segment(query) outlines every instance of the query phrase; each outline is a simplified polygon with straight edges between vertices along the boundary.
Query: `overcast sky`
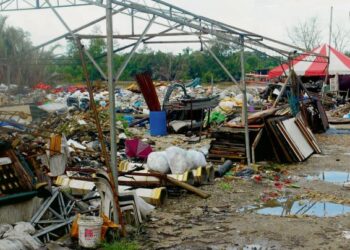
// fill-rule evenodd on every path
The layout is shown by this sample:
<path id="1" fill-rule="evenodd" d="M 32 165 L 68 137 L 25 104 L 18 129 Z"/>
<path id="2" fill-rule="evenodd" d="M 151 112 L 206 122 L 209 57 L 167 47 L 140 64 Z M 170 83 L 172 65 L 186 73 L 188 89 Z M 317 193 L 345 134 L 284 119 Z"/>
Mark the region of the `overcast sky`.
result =
<path id="1" fill-rule="evenodd" d="M 334 25 L 340 25 L 345 29 L 350 31 L 350 0 L 177 0 L 167 1 L 186 9 L 197 14 L 221 21 L 222 22 L 283 41 L 290 42 L 287 36 L 286 30 L 297 23 L 305 20 L 310 17 L 318 16 L 323 32 L 324 42 L 328 42 L 328 34 L 330 14 L 330 7 L 334 6 Z M 0 14 L 8 16 L 8 24 L 20 27 L 31 34 L 31 37 L 34 44 L 40 44 L 65 32 L 64 28 L 53 14 L 51 10 L 37 10 L 33 11 L 9 12 Z M 104 10 L 97 7 L 73 7 L 58 9 L 63 17 L 72 28 L 80 26 L 104 14 Z M 130 29 L 126 18 L 117 16 L 114 21 L 114 29 L 121 34 L 129 33 Z M 160 45 L 151 47 L 156 49 L 160 48 L 161 50 L 176 52 L 188 45 Z M 102 31 L 104 31 L 103 23 L 101 23 Z M 88 34 L 88 30 L 80 33 Z M 66 43 L 61 42 L 62 46 Z"/>

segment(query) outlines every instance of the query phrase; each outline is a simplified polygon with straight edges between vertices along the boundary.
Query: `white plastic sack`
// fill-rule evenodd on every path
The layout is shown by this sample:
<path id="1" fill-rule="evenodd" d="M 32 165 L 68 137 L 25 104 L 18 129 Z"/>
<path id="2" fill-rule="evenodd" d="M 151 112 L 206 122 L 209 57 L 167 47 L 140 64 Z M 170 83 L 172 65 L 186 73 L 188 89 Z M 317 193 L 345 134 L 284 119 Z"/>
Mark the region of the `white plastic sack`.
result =
<path id="1" fill-rule="evenodd" d="M 195 150 L 188 150 L 187 153 L 188 162 L 189 160 L 191 163 L 190 165 L 192 169 L 199 167 L 205 167 L 207 164 L 204 154 Z"/>
<path id="2" fill-rule="evenodd" d="M 170 167 L 168 162 L 166 153 L 163 151 L 159 151 L 161 152 L 154 152 L 150 153 L 147 159 L 147 165 L 150 170 L 151 170 L 165 174 L 170 172 Z"/>
<path id="3" fill-rule="evenodd" d="M 206 146 L 203 146 L 197 150 L 200 152 L 202 152 L 206 157 L 209 153 L 210 145 L 204 145 Z"/>
<path id="4" fill-rule="evenodd" d="M 186 151 L 178 147 L 173 147 L 166 148 L 166 155 L 170 168 L 172 174 L 182 174 L 188 170 L 192 167 L 190 162 L 188 162 Z"/>
<path id="5" fill-rule="evenodd" d="M 247 103 L 252 104 L 254 100 L 254 99 L 253 95 L 252 95 L 248 93 L 247 94 Z M 238 100 L 240 100 L 243 104 L 243 94 L 239 94 L 234 98 Z"/>
<path id="6" fill-rule="evenodd" d="M 7 237 L 15 235 L 19 235 L 23 233 L 34 234 L 36 230 L 35 229 L 30 223 L 26 222 L 17 222 L 12 230 L 10 230 L 5 233 L 4 233 L 3 237 Z"/>
<path id="7" fill-rule="evenodd" d="M 68 106 L 66 104 L 60 103 L 48 103 L 40 106 L 37 106 L 41 109 L 49 113 L 51 113 L 58 112 L 63 113 L 68 111 Z"/>
<path id="8" fill-rule="evenodd" d="M 13 226 L 9 224 L 1 224 L 0 227 L 0 237 L 2 237 L 4 233 L 5 233 L 13 229 Z"/>
<path id="9" fill-rule="evenodd" d="M 135 191 L 134 190 L 135 196 L 134 194 L 136 205 L 138 208 L 141 214 L 142 218 L 146 219 L 147 217 L 155 208 L 154 206 L 148 203 L 138 196 L 137 196 Z"/>
<path id="10" fill-rule="evenodd" d="M 29 234 L 33 234 L 35 233 L 35 229 L 30 223 L 26 222 L 18 222 L 12 230 L 12 228 L 5 225 L 9 230 L 5 233 L 3 235 L 3 239 L 0 240 L 0 250 L 16 250 L 21 249 L 25 250 L 30 249 L 38 249 L 42 246 Z"/>

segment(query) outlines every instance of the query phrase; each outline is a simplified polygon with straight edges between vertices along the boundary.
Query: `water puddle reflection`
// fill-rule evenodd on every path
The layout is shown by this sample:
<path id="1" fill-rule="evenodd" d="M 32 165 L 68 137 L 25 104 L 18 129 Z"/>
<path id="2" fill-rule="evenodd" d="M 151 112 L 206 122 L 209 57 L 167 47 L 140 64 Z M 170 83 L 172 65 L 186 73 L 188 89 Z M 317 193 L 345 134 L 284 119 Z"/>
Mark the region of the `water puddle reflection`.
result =
<path id="1" fill-rule="evenodd" d="M 278 199 L 269 201 L 260 206 L 248 206 L 243 208 L 238 211 L 243 212 L 254 212 L 258 214 L 267 215 L 282 216 L 304 216 L 327 217 L 332 217 L 346 214 L 350 212 L 350 206 L 331 202 L 316 201 L 306 200 L 298 200 L 283 198 Z"/>
<path id="2" fill-rule="evenodd" d="M 308 181 L 309 179 L 310 181 L 314 180 L 320 180 L 336 184 L 343 184 L 350 181 L 350 174 L 349 172 L 333 171 L 324 171 L 317 175 L 310 175 L 306 177 Z"/>

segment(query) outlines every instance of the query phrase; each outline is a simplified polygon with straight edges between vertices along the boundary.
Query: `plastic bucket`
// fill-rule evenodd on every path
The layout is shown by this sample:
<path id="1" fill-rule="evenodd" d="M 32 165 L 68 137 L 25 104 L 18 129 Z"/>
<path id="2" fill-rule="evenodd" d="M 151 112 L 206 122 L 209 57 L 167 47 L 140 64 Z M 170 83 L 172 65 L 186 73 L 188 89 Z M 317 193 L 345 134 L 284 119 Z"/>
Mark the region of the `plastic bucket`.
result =
<path id="1" fill-rule="evenodd" d="M 103 219 L 101 217 L 89 216 L 81 216 L 78 221 L 79 231 L 79 244 L 81 247 L 88 248 L 96 248 L 101 241 L 101 231 L 103 223 Z"/>
<path id="2" fill-rule="evenodd" d="M 150 114 L 150 134 L 153 136 L 163 136 L 167 134 L 166 114 L 166 112 L 164 111 L 151 111 Z"/>

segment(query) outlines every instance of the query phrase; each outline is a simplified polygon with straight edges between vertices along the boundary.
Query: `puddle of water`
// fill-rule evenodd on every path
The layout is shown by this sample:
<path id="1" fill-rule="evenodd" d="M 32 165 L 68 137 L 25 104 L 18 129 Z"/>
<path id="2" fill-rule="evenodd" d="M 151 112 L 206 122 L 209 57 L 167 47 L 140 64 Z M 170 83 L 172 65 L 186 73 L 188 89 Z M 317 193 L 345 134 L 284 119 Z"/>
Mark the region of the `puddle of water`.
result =
<path id="1" fill-rule="evenodd" d="M 342 184 L 350 181 L 350 174 L 349 172 L 333 171 L 324 171 L 317 175 L 310 175 L 306 177 L 308 181 L 309 180 L 320 180 L 336 184 Z"/>
<path id="2" fill-rule="evenodd" d="M 350 129 L 343 129 L 329 128 L 326 132 L 326 134 L 331 135 L 337 135 L 346 134 L 350 134 Z"/>
<path id="3" fill-rule="evenodd" d="M 332 217 L 346 214 L 350 212 L 350 206 L 346 205 L 329 202 L 314 201 L 306 200 L 295 200 L 291 199 L 281 198 L 282 199 L 272 200 L 262 206 L 258 206 L 252 207 L 253 206 L 246 207 L 240 210 L 240 212 L 254 211 L 256 213 L 264 215 L 284 216 L 303 215 L 313 216 L 320 217 Z"/>

